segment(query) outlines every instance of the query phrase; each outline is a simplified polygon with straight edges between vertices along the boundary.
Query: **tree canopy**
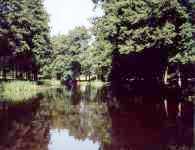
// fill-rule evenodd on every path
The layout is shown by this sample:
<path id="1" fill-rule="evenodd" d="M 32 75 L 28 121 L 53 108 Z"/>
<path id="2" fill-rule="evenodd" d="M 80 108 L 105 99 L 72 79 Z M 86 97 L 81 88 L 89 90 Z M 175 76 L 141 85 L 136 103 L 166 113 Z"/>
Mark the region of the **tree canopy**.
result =
<path id="1" fill-rule="evenodd" d="M 5 70 L 19 71 L 20 73 L 35 70 L 37 73 L 39 69 L 44 66 L 45 62 L 47 61 L 46 56 L 47 58 L 50 54 L 51 47 L 50 43 L 49 30 L 48 21 L 49 21 L 47 13 L 44 8 L 42 0 L 37 0 L 33 1 L 23 0 L 19 1 L 15 0 L 6 0 L 8 1 L 1 0 L 0 3 L 0 47 L 1 65 L 1 69 L 3 68 Z M 1 64 L 5 64 L 5 62 L 11 66 L 4 66 Z"/>
<path id="2" fill-rule="evenodd" d="M 96 37 L 97 42 L 104 43 L 103 47 L 106 45 L 111 48 L 103 49 L 105 53 L 111 53 L 114 49 L 118 49 L 121 53 L 137 52 L 142 51 L 144 48 L 153 46 L 158 42 L 169 48 L 168 49 L 168 53 L 169 61 L 178 61 L 184 63 L 194 60 L 195 46 L 193 35 L 194 27 L 192 23 L 193 4 L 187 1 L 171 0 L 173 1 L 167 0 L 163 1 L 159 0 L 142 0 L 132 1 L 126 0 L 93 0 L 96 4 L 101 6 L 104 11 L 104 16 L 94 19 L 95 28 L 94 29 Z"/>
<path id="3" fill-rule="evenodd" d="M 78 64 L 75 66 L 80 66 L 79 72 L 85 75 L 96 74 L 111 67 L 112 57 L 113 52 L 116 50 L 124 54 L 128 54 L 132 52 L 142 52 L 146 49 L 152 47 L 162 48 L 162 51 L 167 51 L 168 62 L 174 62 L 187 63 L 195 61 L 195 43 L 194 39 L 195 31 L 193 15 L 194 15 L 195 5 L 193 1 L 185 0 L 135 0 L 91 0 L 97 5 L 101 7 L 104 12 L 103 16 L 92 19 L 93 27 L 89 29 L 83 26 L 77 27 L 65 34 L 50 37 L 49 23 L 49 17 L 43 6 L 43 0 L 33 0 L 35 1 L 22 0 L 19 2 L 16 0 L 0 0 L 0 71 L 5 76 L 10 71 L 15 72 L 16 77 L 24 77 L 25 75 L 30 78 L 33 73 L 36 77 L 38 73 L 47 77 L 51 77 L 56 75 L 63 76 L 73 71 L 72 64 Z M 152 55 L 151 57 L 156 57 Z"/>
<path id="4" fill-rule="evenodd" d="M 82 69 L 89 67 L 86 62 L 91 60 L 87 58 L 87 54 L 90 42 L 91 36 L 90 32 L 85 27 L 81 26 L 82 27 L 77 27 L 70 31 L 69 32 L 68 34 L 64 34 L 52 37 L 52 47 L 53 51 L 52 54 L 51 63 L 47 66 L 47 70 L 45 74 L 54 76 L 58 74 L 61 74 L 61 76 L 65 76 L 65 75 L 73 73 L 74 64 L 79 64 L 75 62 L 77 62 L 81 63 L 83 68 Z"/>

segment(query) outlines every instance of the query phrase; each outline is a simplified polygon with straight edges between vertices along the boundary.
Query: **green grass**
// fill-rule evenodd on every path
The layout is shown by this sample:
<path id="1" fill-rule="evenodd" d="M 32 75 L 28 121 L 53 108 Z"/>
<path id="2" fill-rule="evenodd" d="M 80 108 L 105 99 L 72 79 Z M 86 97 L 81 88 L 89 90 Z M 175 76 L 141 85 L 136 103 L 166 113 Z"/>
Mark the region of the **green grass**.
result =
<path id="1" fill-rule="evenodd" d="M 97 87 L 102 87 L 105 83 L 101 81 L 97 80 L 89 82 L 88 81 L 80 82 L 81 87 L 82 86 L 85 86 L 90 83 L 92 87 L 99 88 Z"/>
<path id="2" fill-rule="evenodd" d="M 39 85 L 48 86 L 59 86 L 60 85 L 60 81 L 59 80 L 51 79 L 45 79 L 37 81 L 38 86 Z"/>
<path id="3" fill-rule="evenodd" d="M 18 102 L 24 102 L 37 96 L 37 95 L 39 91 L 39 87 L 35 82 L 25 81 L 12 81 L 10 82 L 2 82 L 0 85 L 0 100 L 17 103 Z"/>

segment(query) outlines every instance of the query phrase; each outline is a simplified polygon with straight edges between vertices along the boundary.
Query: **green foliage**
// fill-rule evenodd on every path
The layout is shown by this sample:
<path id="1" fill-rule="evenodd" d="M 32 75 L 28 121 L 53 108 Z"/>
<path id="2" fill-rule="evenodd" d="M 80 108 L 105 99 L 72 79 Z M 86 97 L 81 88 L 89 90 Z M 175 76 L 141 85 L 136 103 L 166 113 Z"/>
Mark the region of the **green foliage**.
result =
<path id="1" fill-rule="evenodd" d="M 87 66 L 82 62 L 86 62 L 87 54 L 91 37 L 90 32 L 84 27 L 76 27 L 76 28 L 70 31 L 69 32 L 67 35 L 61 35 L 55 36 L 52 38 L 52 42 L 53 50 L 51 61 L 52 63 L 47 66 L 47 72 L 45 72 L 46 75 L 49 74 L 52 76 L 56 76 L 56 74 L 61 74 L 64 76 L 66 76 L 68 74 L 72 74 L 74 69 L 72 68 L 72 64 L 73 62 L 77 62 L 81 63 L 82 66 Z"/>
<path id="2" fill-rule="evenodd" d="M 0 10 L 1 18 L 0 35 L 1 45 L 2 43 L 1 49 L 0 51 L 2 55 L 6 55 L 6 53 L 10 52 L 14 52 L 13 50 L 14 48 L 16 52 L 20 52 L 24 50 L 28 50 L 29 48 L 29 46 L 27 42 L 24 38 L 25 35 L 28 35 L 29 31 L 29 26 L 30 22 L 29 19 L 27 12 L 27 6 L 25 5 L 25 1 L 23 0 L 20 2 L 19 2 L 15 0 L 11 0 L 5 1 L 1 0 L 0 3 L 1 5 Z M 8 50 L 8 52 L 5 51 Z"/>
<path id="3" fill-rule="evenodd" d="M 18 62 L 21 61 L 21 57 L 28 59 L 29 66 L 34 66 L 35 69 L 43 68 L 44 64 L 48 62 L 50 57 L 51 49 L 49 33 L 48 19 L 48 15 L 44 9 L 43 2 L 42 0 L 37 0 L 33 1 L 23 0 L 19 1 L 15 0 L 0 0 L 0 56 L 9 56 L 8 63 L 13 64 L 9 69 L 13 69 L 13 66 L 18 65 L 17 69 L 18 68 L 22 68 L 27 61 L 22 64 Z M 14 65 L 12 61 L 14 60 L 15 64 Z M 28 68 L 32 70 L 32 67 Z"/>
<path id="4" fill-rule="evenodd" d="M 67 129 L 69 130 L 69 134 L 75 138 L 81 140 L 90 139 L 96 142 L 98 141 L 103 144 L 108 144 L 110 141 L 110 137 L 107 131 L 111 127 L 111 123 L 108 116 L 104 114 L 107 114 L 107 109 L 106 105 L 102 103 L 98 103 L 94 98 L 98 95 L 97 91 L 98 89 L 96 88 L 91 91 L 87 91 L 87 90 L 86 86 L 84 91 L 80 91 L 79 87 L 76 91 L 71 91 L 75 93 L 73 94 L 72 94 L 65 90 L 64 88 L 52 89 L 44 93 L 44 98 L 41 102 L 41 107 L 45 107 L 48 109 L 45 109 L 44 113 L 46 113 L 51 116 L 49 117 L 53 128 L 63 129 Z M 78 105 L 73 105 L 74 101 L 78 101 Z M 91 92 L 94 94 L 93 96 Z"/>
<path id="5" fill-rule="evenodd" d="M 135 1 L 123 0 L 117 1 L 119 0 L 96 0 L 95 3 L 101 6 L 104 11 L 104 17 L 95 18 L 94 21 L 95 26 L 94 31 L 98 45 L 103 48 L 99 48 L 106 53 L 110 55 L 114 48 L 118 50 L 123 53 L 127 53 L 135 51 L 142 51 L 145 47 L 149 47 L 155 44 L 160 41 L 164 46 L 169 47 L 168 52 L 169 56 L 169 61 L 179 61 L 185 63 L 191 61 L 194 54 L 194 42 L 192 34 L 194 30 L 191 17 L 192 11 L 191 5 L 189 3 L 185 3 L 181 1 L 175 0 L 172 1 L 168 0 L 163 1 L 159 0 L 139 0 Z M 105 49 L 105 45 L 100 44 L 105 43 L 109 48 L 111 45 L 111 48 Z"/>

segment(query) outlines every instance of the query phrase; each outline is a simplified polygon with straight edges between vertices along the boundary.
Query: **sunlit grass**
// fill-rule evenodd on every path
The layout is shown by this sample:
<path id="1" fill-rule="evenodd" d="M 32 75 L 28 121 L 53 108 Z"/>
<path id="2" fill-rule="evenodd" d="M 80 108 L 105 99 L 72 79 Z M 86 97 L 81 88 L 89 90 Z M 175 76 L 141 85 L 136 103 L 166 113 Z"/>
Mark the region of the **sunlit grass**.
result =
<path id="1" fill-rule="evenodd" d="M 97 80 L 93 81 L 90 82 L 86 81 L 82 82 L 84 81 L 80 82 L 80 88 L 82 92 L 84 92 L 87 86 L 90 85 L 91 88 L 101 88 L 105 83 L 101 81 Z"/>
<path id="2" fill-rule="evenodd" d="M 98 80 L 93 82 L 92 81 L 92 86 L 95 87 L 102 87 L 104 84 L 104 82 Z"/>
<path id="3" fill-rule="evenodd" d="M 25 81 L 14 81 L 10 82 L 4 82 L 0 84 L 1 89 L 0 92 L 0 100 L 11 102 L 24 102 L 28 100 L 37 96 L 39 90 L 37 89 L 39 88 L 36 84 L 35 82 Z"/>
<path id="4" fill-rule="evenodd" d="M 37 82 L 39 85 L 50 86 L 60 86 L 61 82 L 60 84 L 60 80 L 50 79 L 43 79 L 45 80 L 40 80 Z"/>
<path id="5" fill-rule="evenodd" d="M 96 81 L 87 82 L 89 81 L 84 82 L 80 82 L 81 87 L 82 86 L 85 86 L 89 84 L 90 83 L 92 87 L 98 87 L 96 88 L 101 87 L 105 84 L 105 83 L 99 80 L 94 80 Z"/>

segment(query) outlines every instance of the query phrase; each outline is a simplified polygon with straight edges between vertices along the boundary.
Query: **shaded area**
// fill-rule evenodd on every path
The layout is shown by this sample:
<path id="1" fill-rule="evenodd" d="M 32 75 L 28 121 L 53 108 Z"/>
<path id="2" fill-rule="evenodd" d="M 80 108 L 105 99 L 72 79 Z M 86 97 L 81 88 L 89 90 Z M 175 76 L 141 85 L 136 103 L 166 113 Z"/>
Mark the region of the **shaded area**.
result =
<path id="1" fill-rule="evenodd" d="M 149 48 L 144 48 L 144 50 L 140 52 L 131 52 L 127 54 L 121 54 L 117 49 L 113 52 L 112 57 L 112 65 L 111 70 L 109 74 L 108 80 L 110 84 L 111 89 L 115 95 L 123 95 L 131 93 L 131 95 L 154 96 L 178 95 L 177 97 L 192 95 L 194 94 L 195 72 L 195 63 L 191 62 L 192 63 L 183 64 L 174 62 L 170 63 L 168 59 L 168 50 L 172 48 L 164 46 L 157 44 Z"/>
<path id="2" fill-rule="evenodd" d="M 7 149 L 12 150 L 40 149 L 41 150 L 60 147 L 56 143 L 52 143 L 51 139 L 55 138 L 55 135 L 50 133 L 55 130 L 59 131 L 61 135 L 66 134 L 68 139 L 75 139 L 74 142 L 80 141 L 84 147 L 88 145 L 87 141 L 93 143 L 95 147 L 99 147 L 99 143 L 102 141 L 108 143 L 109 136 L 106 130 L 110 127 L 109 120 L 106 114 L 106 105 L 98 103 L 94 100 L 95 96 L 88 92 L 88 88 L 81 92 L 78 87 L 76 91 L 67 92 L 64 88 L 60 88 L 56 89 L 52 89 L 44 93 L 41 100 L 35 99 L 28 103 L 24 104 L 12 105 L 1 103 L 1 112 L 0 117 L 1 123 L 0 127 L 1 135 L 0 149 L 5 150 Z M 95 94 L 97 90 L 93 89 Z M 64 141 L 65 146 L 67 141 Z"/>
<path id="3" fill-rule="evenodd" d="M 66 136 L 66 138 L 75 139 L 74 142 L 79 141 L 83 146 L 87 146 L 89 142 L 94 143 L 94 148 L 100 147 L 97 150 L 117 150 L 122 149 L 127 150 L 131 149 L 140 150 L 145 150 L 149 149 L 154 150 L 175 150 L 177 149 L 192 150 L 193 146 L 193 114 L 194 106 L 192 102 L 188 101 L 182 102 L 181 115 L 177 116 L 179 111 L 177 101 L 168 101 L 167 109 L 161 97 L 155 96 L 121 95 L 117 97 L 113 95 L 110 87 L 106 86 L 99 88 L 92 87 L 90 83 L 85 85 L 76 86 L 69 91 L 64 88 L 55 88 L 43 93 L 43 96 L 41 100 L 32 100 L 31 103 L 16 105 L 5 105 L 1 104 L 1 111 L 0 115 L 1 123 L 0 128 L 1 134 L 0 139 L 0 149 L 4 150 L 8 149 L 13 150 L 39 149 L 44 150 L 44 149 L 55 150 L 61 146 L 65 146 L 69 143 L 64 139 L 61 144 L 57 142 L 55 138 L 63 138 L 55 136 Z M 72 149 L 69 144 L 69 149 Z M 53 143 L 50 142 L 52 138 Z"/>
<path id="4" fill-rule="evenodd" d="M 167 49 L 159 48 L 155 47 L 147 48 L 145 48 L 143 52 L 137 52 L 126 54 L 120 54 L 120 53 L 116 51 L 113 53 L 112 62 L 112 68 L 109 77 L 110 82 L 111 80 L 111 86 L 114 87 L 115 92 L 116 94 L 118 90 L 122 93 L 121 91 L 130 92 L 135 95 L 151 95 L 155 94 L 160 95 L 162 90 L 164 75 L 165 70 L 168 63 L 168 58 L 166 53 L 168 53 Z M 150 88 L 148 89 L 147 87 L 149 84 Z"/>
<path id="5" fill-rule="evenodd" d="M 0 129 L 1 134 L 0 137 L 0 149 L 3 150 L 8 150 L 19 149 L 17 150 L 28 149 L 45 150 L 47 149 L 47 145 L 49 141 L 49 137 L 48 133 L 49 129 L 49 120 L 43 120 L 44 116 L 45 117 L 44 113 L 44 109 L 42 110 L 43 112 L 37 112 L 40 106 L 40 102 L 39 99 L 33 99 L 32 102 L 24 104 L 14 105 L 5 106 L 3 107 L 1 103 L 1 113 L 0 118 L 1 122 Z"/>
<path id="6" fill-rule="evenodd" d="M 108 106 L 109 114 L 111 118 L 112 123 L 111 134 L 111 144 L 102 146 L 102 149 L 107 150 L 115 150 L 122 149 L 129 150 L 127 149 L 144 150 L 150 149 L 153 150 L 165 150 L 172 149 L 174 150 L 182 148 L 186 150 L 191 150 L 193 147 L 193 104 L 189 102 L 182 103 L 182 117 L 177 116 L 178 111 L 177 107 L 177 103 L 168 103 L 168 110 L 169 114 L 167 115 L 165 109 L 164 103 L 156 97 L 148 97 L 139 96 L 131 97 L 121 97 L 121 103 L 116 105 L 117 104 L 109 103 Z M 150 103 L 144 103 L 144 101 L 150 101 Z M 154 99 L 153 103 L 150 99 Z"/>

